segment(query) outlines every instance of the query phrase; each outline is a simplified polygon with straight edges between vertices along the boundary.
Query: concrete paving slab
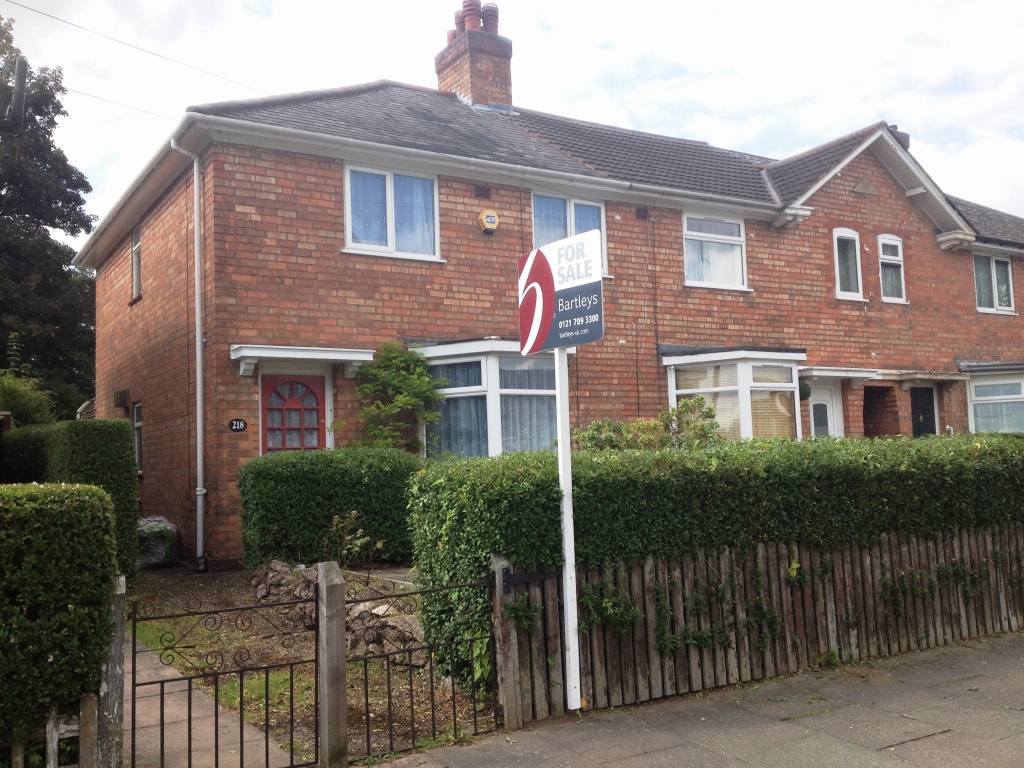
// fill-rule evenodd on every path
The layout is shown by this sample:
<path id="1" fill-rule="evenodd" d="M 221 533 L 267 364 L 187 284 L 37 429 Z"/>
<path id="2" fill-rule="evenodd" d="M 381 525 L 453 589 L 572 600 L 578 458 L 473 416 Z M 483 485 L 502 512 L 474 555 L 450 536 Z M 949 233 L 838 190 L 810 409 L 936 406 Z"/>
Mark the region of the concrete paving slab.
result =
<path id="1" fill-rule="evenodd" d="M 931 707 L 923 708 L 909 713 L 914 718 L 983 740 L 995 740 L 1018 734 L 1024 733 L 1024 713 L 1016 710 L 982 701 L 961 698 Z"/>
<path id="2" fill-rule="evenodd" d="M 773 747 L 754 753 L 748 758 L 753 764 L 767 768 L 799 768 L 812 766 L 819 768 L 890 768 L 907 764 L 891 754 L 885 754 L 872 750 L 823 734 L 815 734 L 805 739 L 785 745 Z"/>
<path id="3" fill-rule="evenodd" d="M 873 750 L 881 749 L 940 732 L 945 729 L 941 726 L 922 721 L 905 715 L 882 712 L 855 705 L 819 715 L 803 718 L 799 721 L 803 727 Z"/>
<path id="4" fill-rule="evenodd" d="M 1024 765 L 1024 753 L 1000 742 L 987 741 L 959 732 L 946 732 L 907 743 L 885 751 L 911 764 L 921 766 L 955 766 L 959 768 L 1001 768 L 1018 767 Z"/>
<path id="5" fill-rule="evenodd" d="M 752 764 L 748 761 L 726 755 L 702 745 L 694 743 L 688 743 L 659 751 L 647 751 L 642 754 L 620 760 L 595 763 L 595 765 L 610 766 L 618 768 L 749 768 Z"/>

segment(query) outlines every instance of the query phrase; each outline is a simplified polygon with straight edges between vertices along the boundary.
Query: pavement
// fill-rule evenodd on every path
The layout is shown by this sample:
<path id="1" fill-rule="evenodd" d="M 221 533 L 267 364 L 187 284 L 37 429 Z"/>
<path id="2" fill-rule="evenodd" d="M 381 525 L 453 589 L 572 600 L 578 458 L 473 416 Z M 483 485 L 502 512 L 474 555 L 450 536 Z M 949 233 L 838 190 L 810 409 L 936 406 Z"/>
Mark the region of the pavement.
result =
<path id="1" fill-rule="evenodd" d="M 538 766 L 696 767 L 767 766 L 840 766 L 851 768 L 874 766 L 1024 766 L 1024 634 L 1013 634 L 851 666 L 667 699 L 651 704 L 552 719 L 512 734 L 498 733 L 472 742 L 408 755 L 389 764 L 390 768 L 476 768 Z"/>

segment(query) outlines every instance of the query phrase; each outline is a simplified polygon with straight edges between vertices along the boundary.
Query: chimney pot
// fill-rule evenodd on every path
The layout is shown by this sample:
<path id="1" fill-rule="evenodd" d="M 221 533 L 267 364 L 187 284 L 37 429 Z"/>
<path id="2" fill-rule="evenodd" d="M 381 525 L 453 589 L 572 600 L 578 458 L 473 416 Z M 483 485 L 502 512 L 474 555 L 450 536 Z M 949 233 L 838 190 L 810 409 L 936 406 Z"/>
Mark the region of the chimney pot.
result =
<path id="1" fill-rule="evenodd" d="M 463 0 L 463 17 L 466 30 L 481 30 L 481 4 L 480 0 Z"/>
<path id="2" fill-rule="evenodd" d="M 494 34 L 499 34 L 499 10 L 497 5 L 493 3 L 488 3 L 482 7 L 482 17 L 483 31 Z"/>
<path id="3" fill-rule="evenodd" d="M 455 41 L 457 34 L 457 30 L 454 29 L 447 32 L 447 45 L 451 45 Z"/>
<path id="4" fill-rule="evenodd" d="M 461 9 L 455 13 L 456 36 L 460 35 L 465 32 L 465 23 L 463 11 Z"/>

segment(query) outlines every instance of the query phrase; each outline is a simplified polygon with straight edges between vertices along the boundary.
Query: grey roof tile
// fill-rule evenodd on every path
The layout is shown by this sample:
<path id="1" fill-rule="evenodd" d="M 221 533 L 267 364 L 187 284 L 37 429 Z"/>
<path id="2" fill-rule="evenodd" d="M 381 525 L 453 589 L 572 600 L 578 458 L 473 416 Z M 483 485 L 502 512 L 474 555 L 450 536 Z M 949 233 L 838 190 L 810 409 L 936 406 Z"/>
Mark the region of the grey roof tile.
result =
<path id="1" fill-rule="evenodd" d="M 975 230 L 979 239 L 996 242 L 1001 244 L 1024 245 L 1024 218 L 1011 215 L 954 196 L 946 195 L 947 199 Z"/>

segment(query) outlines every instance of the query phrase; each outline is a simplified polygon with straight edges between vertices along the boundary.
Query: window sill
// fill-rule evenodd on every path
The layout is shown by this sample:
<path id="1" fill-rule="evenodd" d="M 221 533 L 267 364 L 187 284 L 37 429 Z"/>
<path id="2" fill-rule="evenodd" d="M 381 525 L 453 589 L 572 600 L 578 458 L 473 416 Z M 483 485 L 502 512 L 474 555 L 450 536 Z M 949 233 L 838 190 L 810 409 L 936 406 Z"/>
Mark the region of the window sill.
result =
<path id="1" fill-rule="evenodd" d="M 142 297 L 142 293 L 132 298 L 128 303 L 129 307 L 133 306 L 141 301 Z"/>
<path id="2" fill-rule="evenodd" d="M 703 288 L 717 290 L 725 290 L 743 292 L 753 292 L 753 289 L 745 286 L 739 286 L 724 284 L 689 282 L 684 282 L 685 287 Z"/>
<path id="3" fill-rule="evenodd" d="M 977 310 L 979 313 L 995 315 L 1012 316 L 1017 316 L 1018 314 L 1014 309 L 995 309 L 978 307 Z"/>
<path id="4" fill-rule="evenodd" d="M 882 302 L 887 304 L 904 305 L 909 306 L 910 302 L 908 300 L 892 299 L 887 298 L 883 297 L 881 300 Z"/>
<path id="5" fill-rule="evenodd" d="M 851 301 L 856 302 L 869 303 L 869 299 L 864 298 L 861 296 L 845 295 L 837 295 L 836 298 L 843 301 Z"/>
<path id="6" fill-rule="evenodd" d="M 445 263 L 447 261 L 436 256 L 428 255 L 384 252 L 368 249 L 351 248 L 347 247 L 340 250 L 342 254 L 371 256 L 407 260 L 422 261 L 438 263 Z"/>

